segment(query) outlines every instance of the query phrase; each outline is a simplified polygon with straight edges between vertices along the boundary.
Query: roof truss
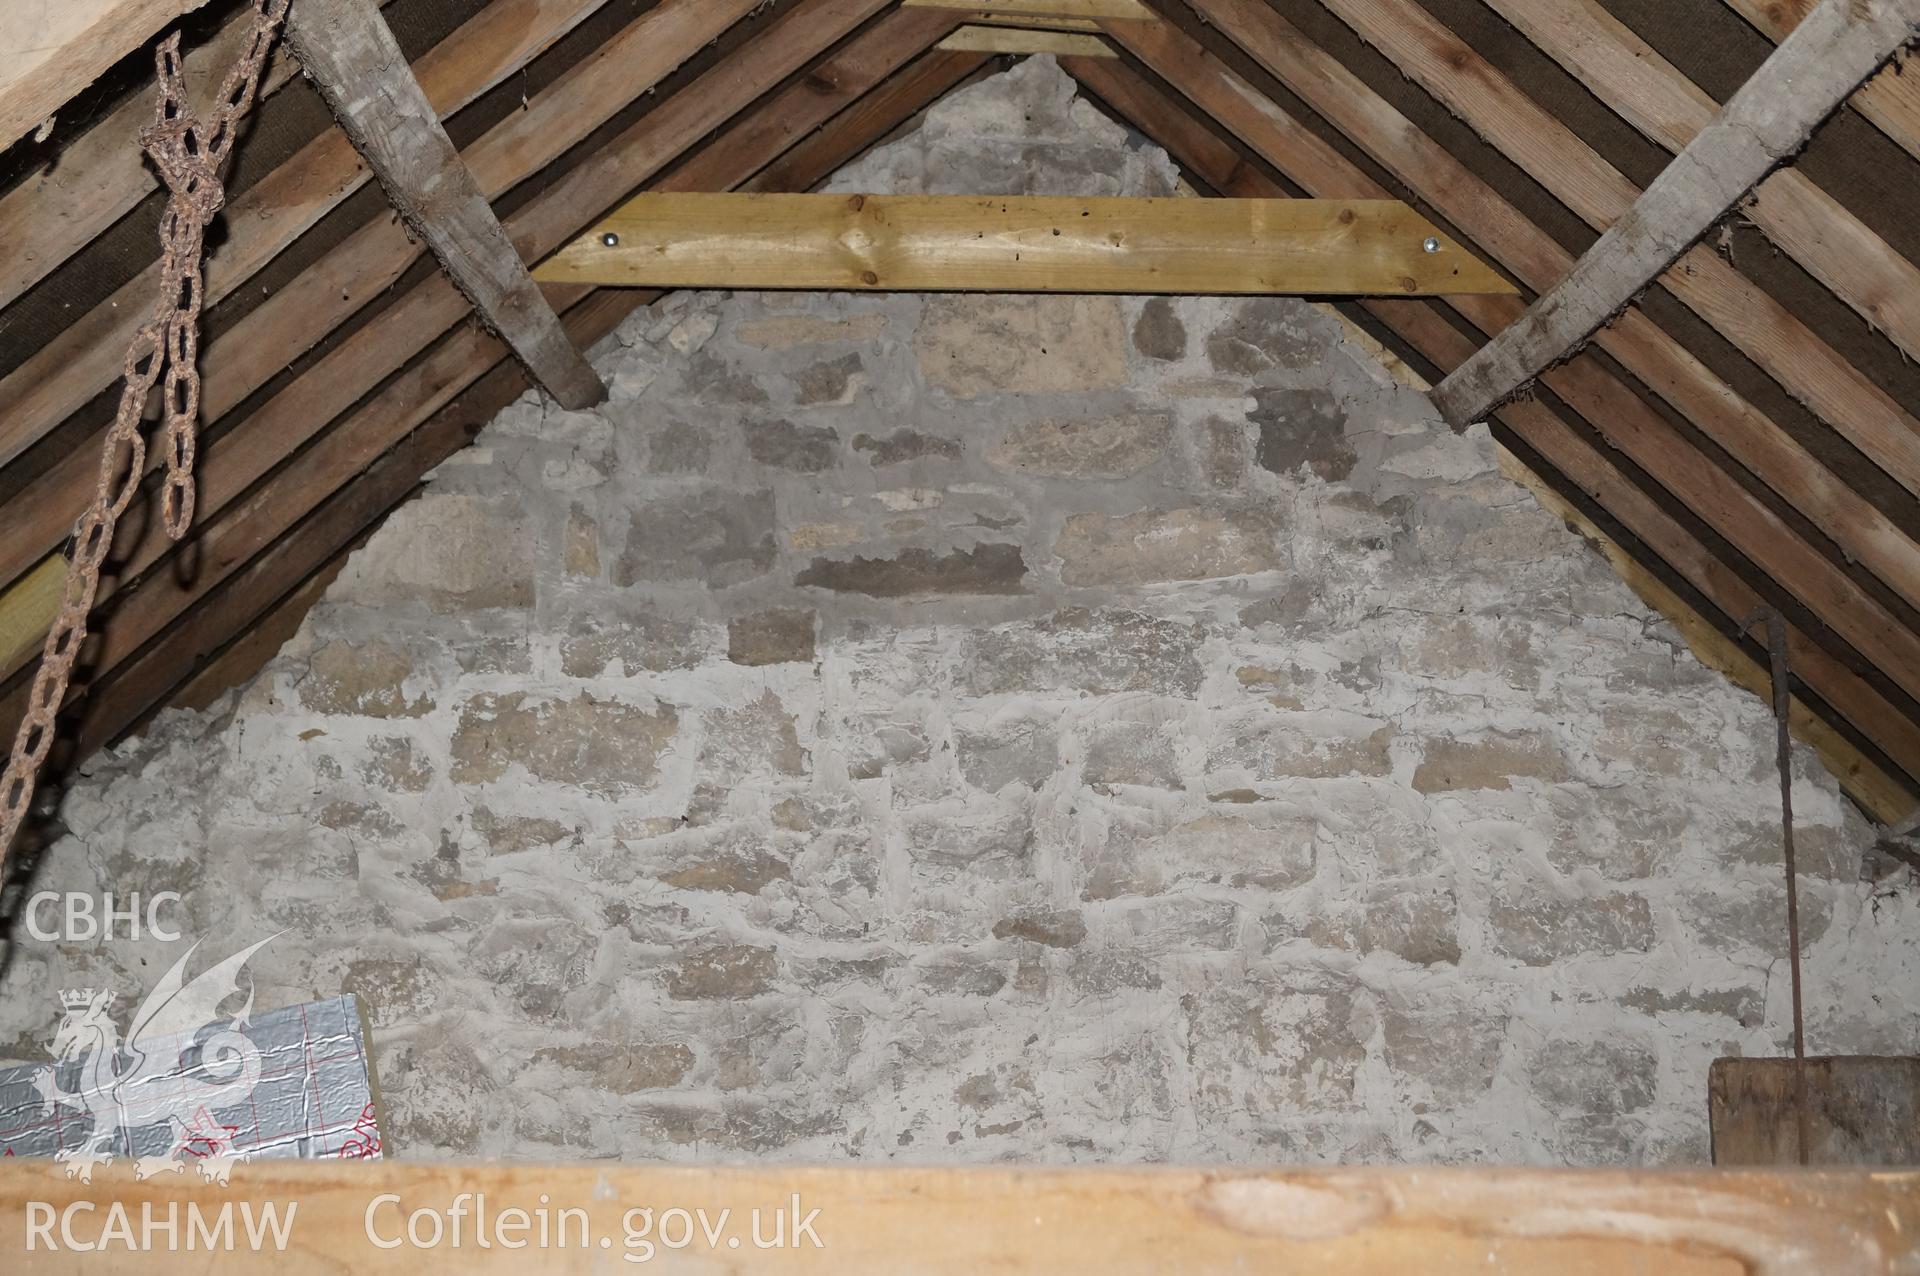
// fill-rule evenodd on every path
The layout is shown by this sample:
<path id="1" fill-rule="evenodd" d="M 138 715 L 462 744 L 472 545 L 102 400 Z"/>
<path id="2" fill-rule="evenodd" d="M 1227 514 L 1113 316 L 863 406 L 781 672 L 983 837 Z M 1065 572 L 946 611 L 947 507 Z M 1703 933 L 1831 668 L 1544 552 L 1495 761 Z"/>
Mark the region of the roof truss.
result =
<path id="1" fill-rule="evenodd" d="M 768 16 L 755 0 L 663 0 L 623 27 L 602 0 L 495 0 L 413 59 L 413 76 L 439 116 L 500 99 L 530 67 L 544 70 L 525 103 L 460 136 L 460 156 L 523 260 L 549 255 L 635 192 L 804 191 L 991 62 L 985 51 L 936 47 L 970 21 L 1064 30 L 1101 41 L 1062 60 L 1095 98 L 1167 149 L 1205 192 L 1235 199 L 1413 200 L 1425 218 L 1534 295 L 1551 292 L 1576 265 L 1542 199 L 1603 237 L 1643 196 L 1643 189 L 1444 22 L 1486 5 L 1581 78 L 1634 129 L 1671 153 L 1708 136 L 1719 104 L 1595 0 L 1151 0 L 996 0 L 778 0 Z M 1799 728 L 1874 815 L 1897 819 L 1920 793 L 1920 431 L 1911 396 L 1860 362 L 1869 342 L 1895 352 L 1918 344 L 1911 255 L 1811 173 L 1788 168 L 1761 184 L 1754 222 L 1841 306 L 1877 326 L 1864 339 L 1820 328 L 1709 247 L 1693 247 L 1656 278 L 1656 297 L 1627 310 L 1540 382 L 1541 396 L 1501 405 L 1493 428 L 1641 591 L 1678 622 L 1709 660 L 1760 687 L 1766 677 L 1737 621 L 1765 602 L 1788 611 Z M 145 527 L 129 531 L 87 694 L 73 717 L 80 750 L 106 743 L 169 699 L 203 696 L 250 654 L 243 633 L 273 633 L 315 597 L 332 562 L 526 383 L 506 344 L 461 322 L 471 309 L 396 226 L 352 211 L 366 177 L 344 135 L 325 130 L 234 196 L 208 293 L 243 311 L 209 343 L 201 525 L 183 553 Z M 30 472 L 0 515 L 0 729 L 10 725 L 58 578 L 58 549 L 91 484 L 88 405 L 115 377 L 131 299 L 150 295 L 138 273 L 0 378 L 0 480 Z M 28 306 L 149 191 L 124 129 L 146 109 L 136 99 L 66 146 L 67 163 L 0 196 L 0 232 L 31 248 L 0 261 L 0 306 Z M 1521 297 L 1484 295 L 1349 304 L 1350 315 L 1436 379 L 1470 362 L 1528 311 Z M 573 342 L 589 343 L 652 293 L 550 282 L 544 298 Z M 1920 156 L 1920 100 L 1912 84 L 1883 73 L 1850 100 L 1891 141 Z M 1812 1 L 1725 0 L 1773 41 L 1822 9 Z M 1502 157 L 1499 169 L 1459 140 L 1461 122 Z M 188 60 L 219 71 L 218 35 Z M 1693 334 L 1703 320 L 1731 344 L 1708 347 Z M 268 69 L 268 88 L 286 82 L 285 58 Z M 1568 352 L 1549 343 L 1518 365 Z M 1281 14 L 1312 18 L 1312 37 Z"/>

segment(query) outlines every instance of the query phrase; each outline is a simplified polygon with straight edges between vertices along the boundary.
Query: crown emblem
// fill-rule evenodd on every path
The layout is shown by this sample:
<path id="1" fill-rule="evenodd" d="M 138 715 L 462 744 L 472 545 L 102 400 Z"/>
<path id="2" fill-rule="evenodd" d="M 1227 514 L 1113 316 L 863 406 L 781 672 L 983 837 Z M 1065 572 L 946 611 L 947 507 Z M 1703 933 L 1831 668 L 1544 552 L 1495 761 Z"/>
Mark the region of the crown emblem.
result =
<path id="1" fill-rule="evenodd" d="M 97 990 L 92 988 L 78 990 L 70 989 L 62 991 L 60 995 L 63 1006 L 69 1010 L 87 1009 L 92 1003 Z"/>

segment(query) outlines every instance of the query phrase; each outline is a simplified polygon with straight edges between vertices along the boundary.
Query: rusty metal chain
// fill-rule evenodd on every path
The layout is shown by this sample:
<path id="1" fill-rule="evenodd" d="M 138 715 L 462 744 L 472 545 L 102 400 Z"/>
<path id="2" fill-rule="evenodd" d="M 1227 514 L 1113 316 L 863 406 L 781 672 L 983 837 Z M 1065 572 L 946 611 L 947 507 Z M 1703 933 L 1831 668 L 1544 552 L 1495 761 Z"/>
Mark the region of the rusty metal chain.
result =
<path id="1" fill-rule="evenodd" d="M 31 803 L 36 780 L 55 739 L 55 720 L 64 702 L 118 523 L 142 483 L 147 455 L 140 423 L 148 398 L 165 371 L 162 393 L 166 470 L 162 508 L 166 531 L 178 541 L 192 522 L 200 385 L 197 363 L 203 288 L 203 234 L 224 203 L 221 171 L 238 131 L 238 122 L 254 100 L 264 64 L 290 0 L 253 0 L 254 15 L 246 48 L 223 80 L 212 115 L 203 122 L 188 107 L 177 31 L 156 52 L 158 95 L 155 123 L 141 132 L 141 142 L 170 194 L 161 222 L 161 284 L 153 315 L 131 341 L 123 366 L 123 386 L 116 415 L 105 437 L 94 498 L 74 527 L 60 609 L 49 631 L 0 786 L 0 867 L 4 862 Z"/>

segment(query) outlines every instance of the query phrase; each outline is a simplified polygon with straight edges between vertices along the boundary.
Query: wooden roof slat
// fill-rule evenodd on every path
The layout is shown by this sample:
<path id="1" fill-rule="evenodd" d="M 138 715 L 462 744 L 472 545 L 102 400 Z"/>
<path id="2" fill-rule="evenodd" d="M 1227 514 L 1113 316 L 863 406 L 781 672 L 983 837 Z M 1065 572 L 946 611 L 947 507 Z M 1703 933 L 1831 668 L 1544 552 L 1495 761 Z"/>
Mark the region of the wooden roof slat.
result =
<path id="1" fill-rule="evenodd" d="M 1920 639 L 1897 623 L 1832 562 L 1811 547 L 1730 476 L 1697 454 L 1630 390 L 1585 356 L 1555 372 L 1552 387 L 1724 536 L 1843 634 L 1852 644 L 1913 695 L 1920 686 Z M 1320 197 L 1377 197 L 1381 188 L 1334 149 L 1185 35 L 1165 25 L 1124 30 L 1116 23 L 1109 34 L 1303 188 Z M 1283 21 L 1256 0 L 1251 5 L 1266 17 L 1257 24 L 1211 0 L 1198 0 L 1218 27 L 1264 64 L 1269 57 L 1292 70 L 1274 47 L 1289 36 L 1263 24 Z M 1462 171 L 1413 166 L 1397 175 L 1427 196 L 1444 195 L 1447 213 L 1461 230 L 1471 232 L 1478 217 L 1439 187 L 1453 184 L 1477 203 L 1499 198 Z M 1282 70 L 1275 72 L 1316 109 L 1321 87 L 1341 102 L 1387 123 L 1389 108 L 1335 62 L 1318 86 L 1302 84 Z M 1501 329 L 1525 308 L 1511 298 L 1449 298 L 1449 305 L 1490 334 Z M 1457 162 L 1401 118 L 1395 135 L 1457 166 Z M 1313 48 L 1301 41 L 1288 42 L 1295 58 Z M 1920 757 L 1901 760 L 1920 774 Z"/>
<path id="2" fill-rule="evenodd" d="M 1897 65 L 1884 68 L 1852 97 L 1852 106 L 1897 144 L 1920 160 L 1920 80 Z M 1819 0 L 1725 0 L 1727 5 L 1773 42 L 1780 43 L 1807 15 Z"/>
<path id="3" fill-rule="evenodd" d="M 1302 99 L 1403 180 L 1485 252 L 1490 251 L 1525 282 L 1543 290 L 1564 277 L 1574 262 L 1562 247 L 1334 59 L 1309 42 L 1260 0 L 1194 0 L 1195 6 Z M 1841 546 L 1909 601 L 1920 600 L 1920 550 L 1877 507 L 1864 500 L 1788 434 L 1715 377 L 1700 361 L 1638 310 L 1628 310 L 1597 336 L 1600 345 L 1819 526 Z M 1113 28 L 1114 39 L 1138 52 L 1150 41 L 1166 42 L 1174 38 L 1155 29 L 1127 30 Z M 1512 304 L 1479 312 L 1491 322 L 1490 337 L 1525 310 Z M 1284 119 L 1263 94 L 1240 82 L 1249 103 L 1241 108 Z M 1710 465 L 1708 458 L 1688 449 L 1685 469 Z"/>
<path id="4" fill-rule="evenodd" d="M 1723 625 L 1730 631 L 1759 605 L 1759 596 L 1691 534 L 1542 405 L 1521 402 L 1505 406 L 1499 416 L 1516 415 L 1529 430 L 1515 430 L 1534 445 L 1549 445 L 1568 478 L 1590 494 L 1724 613 Z M 1127 66 L 1070 59 L 1062 65 L 1139 129 L 1168 149 L 1185 170 L 1220 192 L 1241 195 L 1274 194 L 1279 188 L 1209 130 L 1174 105 Z M 1790 652 L 1796 675 L 1893 759 L 1920 776 L 1920 725 L 1887 702 L 1879 693 L 1799 629 L 1790 628 Z M 1803 704 L 1795 725 L 1816 746 L 1838 777 L 1881 819 L 1899 818 L 1914 806 L 1913 785 L 1889 776 L 1828 727 L 1814 728 L 1812 711 Z M 1463 361 L 1477 347 L 1426 302 L 1374 298 L 1362 304 L 1403 340 L 1446 371 Z M 1178 60 L 1155 69 L 1172 69 L 1213 103 L 1250 102 L 1251 89 L 1194 45 L 1174 50 Z M 1318 156 L 1338 172 L 1337 156 L 1304 129 L 1295 131 L 1308 142 L 1297 145 L 1277 131 L 1263 134 L 1260 112 L 1234 115 L 1250 135 L 1263 136 L 1276 155 Z M 1297 171 L 1322 171 L 1309 161 Z"/>
<path id="5" fill-rule="evenodd" d="M 0 198 L 0 243 L 8 246 L 0 256 L 0 307 L 6 307 L 159 188 L 158 177 L 145 159 L 138 135 L 153 120 L 152 92 L 142 90 L 68 142 Z M 250 9 L 229 20 L 210 39 L 183 51 L 183 70 L 191 102 L 208 102 L 228 68 L 236 61 L 251 30 Z M 262 102 L 297 74 L 297 64 L 278 42 L 263 69 L 257 98 Z"/>
<path id="6" fill-rule="evenodd" d="M 1742 209 L 1746 218 L 1877 330 L 1882 331 L 1910 356 L 1920 356 L 1920 270 L 1796 167 L 1784 167 L 1764 178 Z M 1594 0 L 1484 0 L 1648 138 L 1669 151 L 1679 153 L 1720 114 L 1719 104 Z M 1825 89 L 1840 73 L 1833 61 L 1821 67 L 1818 79 L 1795 78 L 1784 96 L 1797 102 L 1812 91 L 1844 101 L 1856 86 L 1847 83 L 1835 94 Z"/>
<path id="7" fill-rule="evenodd" d="M 225 550 L 195 550 L 222 570 L 220 586 L 197 579 L 187 587 L 168 574 L 133 590 L 134 611 L 111 617 L 104 632 L 126 631 L 78 711 L 79 749 L 89 753 L 133 726 L 235 634 L 244 630 L 412 491 L 418 477 L 469 441 L 480 425 L 518 396 L 526 383 L 497 341 L 473 329 L 458 329 L 437 350 L 328 433 L 344 437 L 340 485 L 301 480 L 293 470 L 277 477 L 246 505 L 249 529 L 228 535 Z M 983 55 L 929 53 L 897 73 L 885 50 L 904 56 L 937 40 L 943 25 L 903 14 L 851 43 L 708 143 L 662 185 L 690 189 L 726 188 L 742 181 L 762 190 L 772 174 L 784 172 L 805 186 L 824 179 L 847 157 L 878 139 L 986 62 Z M 626 313 L 660 295 L 646 290 L 549 289 L 573 338 L 585 345 L 610 331 Z M 18 695 L 0 701 L 0 723 L 18 720 Z M 786 162 L 805 149 L 815 156 L 812 167 L 792 168 Z M 357 456 L 380 457 L 368 467 Z"/>
<path id="8" fill-rule="evenodd" d="M 228 433 L 205 446 L 200 476 L 204 528 L 193 541 L 198 568 L 189 587 L 165 573 L 144 574 L 123 602 L 102 584 L 111 612 L 93 662 L 104 671 L 124 659 L 381 452 L 498 360 L 498 350 L 478 338 L 434 347 L 421 362 L 411 362 L 468 312 L 466 300 L 437 274 L 417 285 Z M 854 39 L 812 74 L 778 95 L 773 112 L 759 111 L 722 135 L 723 155 L 677 171 L 662 184 L 667 189 L 691 189 L 752 175 L 853 99 L 938 41 L 954 24 L 945 14 L 902 11 Z M 811 19 L 784 41 L 750 43 L 634 124 L 625 137 L 633 165 L 613 174 L 613 181 L 644 181 L 860 22 L 860 9 L 844 0 L 810 0 L 784 20 Z M 146 573 L 174 549 L 163 533 L 150 525 L 127 554 L 123 580 Z M 568 216 L 566 197 L 550 189 L 508 223 L 515 229 L 550 205 Z M 223 512 L 255 483 L 317 436 L 297 465 L 276 475 L 233 511 Z M 397 372 L 400 377 L 340 424 L 334 418 Z M 576 302 L 585 289 L 563 287 L 547 291 L 560 307 Z"/>
<path id="9" fill-rule="evenodd" d="M 0 149 L 4 149 L 39 126 L 120 59 L 140 48 L 157 32 L 180 17 L 201 7 L 207 0 L 7 0 L 0 12 Z"/>
<path id="10" fill-rule="evenodd" d="M 462 156 L 485 192 L 494 197 L 536 173 L 663 78 L 760 0 L 665 0 L 466 149 Z M 359 228 L 226 333 L 203 348 L 203 416 L 212 421 L 233 408 L 400 277 L 422 251 L 403 227 L 382 216 Z M 0 580 L 7 580 L 62 542 L 93 490 L 95 465 L 87 449 L 76 449 L 39 477 L 33 501 L 0 505 Z M 29 368 L 38 369 L 48 352 L 64 349 L 58 340 L 12 377 L 0 383 L 0 411 L 11 386 L 36 403 L 43 397 L 15 380 Z M 100 360 L 105 352 L 96 347 L 70 353 L 71 358 Z M 237 238 L 247 223 L 232 226 Z"/>
<path id="11" fill-rule="evenodd" d="M 1389 0 L 1321 0 L 1322 4 L 1595 229 L 1604 230 L 1626 213 L 1641 193 L 1634 184 L 1422 8 Z M 1706 247 L 1696 246 L 1660 279 L 1663 287 L 1741 349 L 1753 361 L 1910 491 L 1920 494 L 1920 422 L 1785 307 Z M 1549 278 L 1528 280 L 1538 289 L 1548 288 L 1564 269 Z"/>
<path id="12" fill-rule="evenodd" d="M 914 115 L 992 64 L 991 58 L 985 54 L 934 50 L 893 73 L 836 115 L 830 124 L 795 142 L 783 155 L 756 175 L 743 189 L 778 191 L 814 189 L 892 130 L 908 127 Z M 901 115 L 902 103 L 912 104 Z M 769 117 L 756 115 L 763 122 Z"/>
<path id="13" fill-rule="evenodd" d="M 148 314 L 160 278 L 157 260 L 0 380 L 0 464 L 11 460 L 117 380 L 127 345 Z M 370 179 L 369 171 L 342 130 L 330 128 L 227 206 L 222 235 L 207 254 L 204 295 L 211 306 L 233 294 Z M 606 4 L 608 0 L 498 0 L 423 55 L 412 69 L 436 110 L 446 116 L 492 89 Z M 311 324 L 329 319 L 309 345 L 358 308 L 340 309 L 353 279 L 348 286 L 279 301 L 300 310 Z M 500 178 L 487 163 L 502 147 L 496 139 L 525 128 L 530 109 L 512 116 L 467 150 L 467 162 L 477 175 Z M 214 360 L 209 346 L 206 417 L 218 416 L 253 390 L 223 398 L 225 361 Z M 711 10 L 714 17 L 753 9 L 747 0 L 667 1 L 657 12 L 687 15 L 687 10 Z M 695 18 L 689 55 L 721 28 Z M 566 136 L 564 110 L 547 107 L 555 136 Z M 682 48 L 669 31 L 660 31 L 660 49 Z M 553 101 L 551 88 L 535 97 L 541 106 Z M 277 362 L 280 367 L 301 352 L 290 348 Z M 289 283 L 279 297 L 306 285 Z M 405 241 L 397 227 L 389 236 Z"/>

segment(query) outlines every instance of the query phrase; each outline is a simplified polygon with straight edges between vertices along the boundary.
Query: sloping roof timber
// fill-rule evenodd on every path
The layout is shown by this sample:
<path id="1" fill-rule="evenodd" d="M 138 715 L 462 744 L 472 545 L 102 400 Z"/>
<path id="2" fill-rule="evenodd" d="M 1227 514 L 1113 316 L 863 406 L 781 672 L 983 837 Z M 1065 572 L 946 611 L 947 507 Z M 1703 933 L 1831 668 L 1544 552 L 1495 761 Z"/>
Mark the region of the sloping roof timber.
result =
<path id="1" fill-rule="evenodd" d="M 1789 615 L 1798 725 L 1877 818 L 1899 819 L 1920 790 L 1920 375 L 1903 361 L 1920 342 L 1920 238 L 1900 227 L 1896 195 L 1919 190 L 1920 94 L 1890 68 L 1853 96 L 1798 163 L 1763 181 L 1741 222 L 1684 255 L 1652 291 L 1490 422 L 1501 442 L 1541 477 L 1717 662 L 1749 680 L 1765 660 L 1738 622 L 1765 602 Z M 1062 64 L 1103 106 L 1167 149 L 1203 192 L 1248 197 L 1406 198 L 1524 288 L 1522 298 L 1362 299 L 1341 309 L 1434 382 L 1466 361 L 1557 284 L 1815 2 L 1551 0 L 1150 0 L 1156 22 L 1048 6 L 1066 23 L 1095 22 L 1117 57 L 1063 57 Z M 303 84 L 267 101 L 256 129 L 279 147 L 236 187 L 209 279 L 214 289 L 200 527 L 184 551 L 146 527 L 130 530 L 73 732 L 80 753 L 112 740 L 169 700 L 200 701 L 305 606 L 356 539 L 526 384 L 498 341 L 463 322 L 467 306 L 365 192 L 359 157 L 323 120 L 287 139 Z M 437 0 L 410 52 L 416 74 L 524 254 L 539 258 L 636 190 L 806 190 L 993 60 L 935 47 L 980 11 L 856 0 Z M 126 124 L 148 111 L 138 68 L 123 72 L 130 97 L 89 131 L 67 123 L 43 152 L 16 145 L 0 225 L 31 247 L 0 264 L 0 580 L 0 725 L 15 719 L 38 635 L 4 621 L 43 605 L 54 554 L 91 486 L 92 442 L 147 265 L 120 232 L 154 199 Z M 547 286 L 575 341 L 590 342 L 651 293 Z M 215 4 L 188 64 L 219 73 L 226 5 Z"/>

